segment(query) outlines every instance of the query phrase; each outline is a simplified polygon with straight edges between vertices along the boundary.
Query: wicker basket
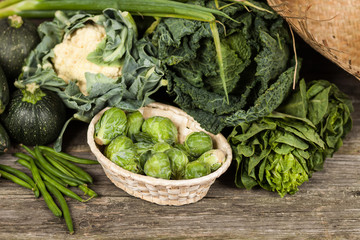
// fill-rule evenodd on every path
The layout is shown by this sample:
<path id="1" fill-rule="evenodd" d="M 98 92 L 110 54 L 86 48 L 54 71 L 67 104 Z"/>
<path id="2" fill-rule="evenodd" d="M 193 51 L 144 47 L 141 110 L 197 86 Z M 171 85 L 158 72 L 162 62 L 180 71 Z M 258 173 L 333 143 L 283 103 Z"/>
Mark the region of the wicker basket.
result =
<path id="1" fill-rule="evenodd" d="M 360 0 L 296 0 L 267 0 L 268 4 L 277 12 L 289 22 L 293 28 L 306 42 L 323 55 L 359 79 L 360 79 L 360 12 Z"/>
<path id="2" fill-rule="evenodd" d="M 231 148 L 226 139 L 221 134 L 215 135 L 208 133 L 212 138 L 214 143 L 214 147 L 220 149 L 225 153 L 226 159 L 222 166 L 214 172 L 206 176 L 194 179 L 186 180 L 168 180 L 160 179 L 133 173 L 124 169 L 112 162 L 104 156 L 94 141 L 94 126 L 106 109 L 104 109 L 93 118 L 89 126 L 87 134 L 87 140 L 91 150 L 104 169 L 106 175 L 115 185 L 133 196 L 161 205 L 182 205 L 196 202 L 203 198 L 207 193 L 210 187 L 218 177 L 226 171 L 230 165 L 232 158 L 232 153 Z M 153 103 L 144 107 L 139 110 L 143 115 L 145 119 L 154 116 L 162 116 L 170 118 L 178 128 L 179 136 L 179 141 L 182 143 L 190 132 L 199 131 L 204 131 L 194 119 L 181 110 L 171 106 L 158 103 Z"/>

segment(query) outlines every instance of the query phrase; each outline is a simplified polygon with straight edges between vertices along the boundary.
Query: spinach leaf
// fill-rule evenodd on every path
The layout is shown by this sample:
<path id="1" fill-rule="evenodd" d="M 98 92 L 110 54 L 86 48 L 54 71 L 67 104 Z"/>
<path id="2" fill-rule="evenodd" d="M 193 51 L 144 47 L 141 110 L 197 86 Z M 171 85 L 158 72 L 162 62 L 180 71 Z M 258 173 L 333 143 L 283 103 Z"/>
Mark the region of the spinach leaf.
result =
<path id="1" fill-rule="evenodd" d="M 277 111 L 290 115 L 309 119 L 315 127 L 327 146 L 326 151 L 328 156 L 332 156 L 334 152 L 336 152 L 342 144 L 342 140 L 352 127 L 351 113 L 353 109 L 350 98 L 338 89 L 336 85 L 325 80 L 310 81 L 307 85 L 304 80 L 300 80 L 300 89 L 296 92 L 277 109 Z"/>

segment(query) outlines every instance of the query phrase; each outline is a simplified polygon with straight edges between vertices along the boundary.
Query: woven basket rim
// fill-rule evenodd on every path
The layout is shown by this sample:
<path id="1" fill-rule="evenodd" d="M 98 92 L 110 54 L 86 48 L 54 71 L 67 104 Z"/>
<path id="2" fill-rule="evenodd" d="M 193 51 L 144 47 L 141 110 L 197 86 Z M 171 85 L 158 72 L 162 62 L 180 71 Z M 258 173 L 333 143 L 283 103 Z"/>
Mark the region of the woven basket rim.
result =
<path id="1" fill-rule="evenodd" d="M 229 167 L 231 163 L 232 159 L 232 150 L 225 137 L 221 134 L 214 135 L 204 130 L 207 133 L 220 139 L 223 143 L 227 143 L 222 148 L 226 156 L 226 159 L 222 166 L 214 172 L 202 177 L 192 179 L 176 180 L 170 180 L 162 179 L 134 173 L 124 169 L 114 163 L 104 156 L 97 146 L 94 140 L 94 129 L 95 123 L 99 120 L 101 116 L 109 107 L 107 107 L 94 116 L 89 125 L 87 133 L 87 141 L 90 149 L 104 169 L 105 168 L 111 167 L 116 170 L 118 174 L 123 176 L 127 178 L 131 178 L 137 181 L 140 181 L 147 184 L 170 187 L 185 186 L 201 185 L 213 181 L 225 172 Z M 156 102 L 147 105 L 143 108 L 152 108 L 157 109 L 168 110 L 180 115 L 185 116 L 193 121 L 196 121 L 185 112 L 178 108 L 168 105 Z"/>
<path id="2" fill-rule="evenodd" d="M 357 30 L 360 26 L 359 15 L 360 1 L 350 0 L 341 1 L 333 0 L 326 1 L 312 0 L 267 0 L 267 4 L 276 12 L 286 20 L 290 25 L 309 46 L 334 63 L 360 80 L 360 59 L 359 44 L 360 34 Z"/>

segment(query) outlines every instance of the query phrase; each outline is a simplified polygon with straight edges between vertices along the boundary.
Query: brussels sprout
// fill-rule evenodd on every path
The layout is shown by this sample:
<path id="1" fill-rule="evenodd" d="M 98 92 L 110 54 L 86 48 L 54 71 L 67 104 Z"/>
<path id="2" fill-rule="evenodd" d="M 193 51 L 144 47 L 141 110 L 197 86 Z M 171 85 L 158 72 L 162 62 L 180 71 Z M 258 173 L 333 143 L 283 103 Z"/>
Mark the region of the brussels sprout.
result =
<path id="1" fill-rule="evenodd" d="M 204 132 L 193 132 L 188 135 L 187 135 L 185 140 L 184 145 L 187 151 L 190 155 L 194 157 L 198 157 L 203 154 L 203 153 L 212 149 L 213 147 L 213 142 L 210 136 Z"/>
<path id="2" fill-rule="evenodd" d="M 174 145 L 174 148 L 176 148 L 182 151 L 183 151 L 183 153 L 187 156 L 189 161 L 193 161 L 197 159 L 195 158 L 188 153 L 184 145 L 179 143 L 178 143 Z"/>
<path id="3" fill-rule="evenodd" d="M 192 161 L 194 162 L 190 162 L 186 165 L 185 172 L 185 179 L 189 179 L 198 178 L 204 176 L 205 176 L 211 173 L 210 167 L 206 164 L 204 164 L 198 161 Z"/>
<path id="4" fill-rule="evenodd" d="M 167 150 L 171 149 L 172 147 L 171 145 L 165 142 L 160 142 L 153 145 L 153 152 L 165 152 Z"/>
<path id="5" fill-rule="evenodd" d="M 145 163 L 146 163 L 148 159 L 152 156 L 152 152 L 153 151 L 149 150 L 147 151 L 146 151 L 140 155 L 139 160 L 140 166 L 143 171 L 144 169 Z"/>
<path id="6" fill-rule="evenodd" d="M 149 143 L 153 144 L 157 142 L 157 141 L 153 139 L 150 135 L 150 134 L 144 132 L 140 132 L 133 135 L 134 142 L 135 141 L 136 142 L 142 142 Z"/>
<path id="7" fill-rule="evenodd" d="M 138 154 L 140 154 L 140 155 L 147 151 L 152 149 L 154 145 L 154 144 L 146 142 L 138 142 L 134 143 L 135 147 L 137 150 Z"/>
<path id="8" fill-rule="evenodd" d="M 111 141 L 109 145 L 106 146 L 104 151 L 106 158 L 107 156 L 110 160 L 113 154 L 122 150 L 129 149 L 135 149 L 135 147 L 131 139 L 123 135 L 120 135 Z"/>
<path id="9" fill-rule="evenodd" d="M 110 144 L 105 147 L 105 151 L 104 152 L 106 157 L 107 157 L 113 162 L 123 168 L 130 171 L 135 173 L 139 173 L 141 170 L 139 163 L 137 150 L 131 139 L 123 135 L 120 135 L 111 141 Z"/>
<path id="10" fill-rule="evenodd" d="M 157 178 L 170 179 L 171 175 L 171 171 L 170 162 L 168 156 L 164 153 L 160 152 L 158 153 L 154 153 L 146 162 L 144 166 L 144 171 L 147 176 L 149 176 Z"/>
<path id="11" fill-rule="evenodd" d="M 104 112 L 100 119 L 95 125 L 95 134 L 94 139 L 97 144 L 102 145 L 106 145 L 110 143 L 110 141 L 119 135 L 123 134 L 125 130 L 126 126 L 127 120 L 126 114 L 121 109 L 114 107 L 112 107 Z"/>
<path id="12" fill-rule="evenodd" d="M 140 173 L 141 171 L 141 169 L 139 161 L 137 157 L 137 153 L 135 149 L 133 148 L 129 148 L 131 149 L 127 149 L 121 150 L 113 154 L 112 155 L 110 159 L 113 162 L 123 168 L 129 171 L 136 173 Z"/>
<path id="13" fill-rule="evenodd" d="M 189 161 L 187 155 L 181 150 L 176 148 L 173 148 L 169 149 L 165 152 L 169 158 L 170 162 L 171 169 L 172 171 L 172 175 L 174 179 L 182 179 L 185 174 L 185 168 Z"/>
<path id="14" fill-rule="evenodd" d="M 176 127 L 172 121 L 168 118 L 159 116 L 155 116 L 149 118 L 145 120 L 142 126 L 142 130 L 143 132 L 148 134 L 157 142 L 166 142 L 169 144 L 173 144 L 177 142 L 178 140 L 178 132 Z"/>
<path id="15" fill-rule="evenodd" d="M 135 111 L 127 114 L 127 124 L 126 129 L 125 131 L 127 136 L 133 140 L 134 140 L 134 135 L 140 132 L 141 131 L 141 127 L 144 121 L 144 119 L 142 115 L 139 111 Z"/>
<path id="16" fill-rule="evenodd" d="M 124 169 L 129 171 L 135 173 L 141 174 L 142 172 L 142 171 L 139 166 L 139 163 L 135 161 L 130 164 L 126 165 L 123 167 Z"/>
<path id="17" fill-rule="evenodd" d="M 184 145 L 180 143 L 176 143 L 175 145 L 174 143 L 174 147 L 180 150 L 181 150 L 187 154 L 188 154 Z"/>
<path id="18" fill-rule="evenodd" d="M 198 159 L 198 161 L 208 165 L 210 168 L 212 172 L 217 170 L 223 163 L 225 160 L 225 155 L 223 151 L 219 149 L 212 149 L 202 154 Z"/>

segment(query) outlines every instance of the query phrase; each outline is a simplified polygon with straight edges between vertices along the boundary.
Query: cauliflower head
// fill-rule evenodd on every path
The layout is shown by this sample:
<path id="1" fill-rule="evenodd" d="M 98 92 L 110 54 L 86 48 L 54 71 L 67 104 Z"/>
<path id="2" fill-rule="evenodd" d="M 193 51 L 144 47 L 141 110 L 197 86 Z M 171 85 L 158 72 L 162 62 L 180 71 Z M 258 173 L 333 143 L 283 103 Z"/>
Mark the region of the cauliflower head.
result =
<path id="1" fill-rule="evenodd" d="M 94 51 L 97 47 L 106 37 L 105 27 L 94 23 L 86 23 L 84 27 L 78 29 L 71 34 L 64 37 L 63 41 L 54 47 L 54 56 L 52 59 L 53 65 L 58 77 L 62 78 L 67 83 L 70 81 L 77 81 L 80 90 L 85 96 L 88 95 L 86 88 L 86 82 L 85 73 L 87 72 L 96 74 L 101 73 L 110 78 L 116 79 L 120 77 L 122 72 L 122 67 L 108 66 L 101 66 L 87 60 L 87 56 Z"/>

